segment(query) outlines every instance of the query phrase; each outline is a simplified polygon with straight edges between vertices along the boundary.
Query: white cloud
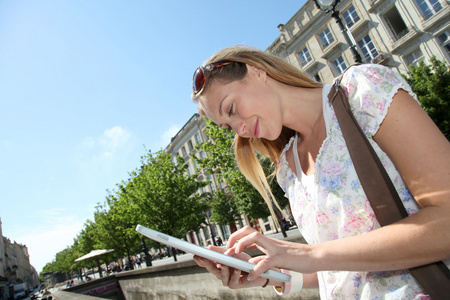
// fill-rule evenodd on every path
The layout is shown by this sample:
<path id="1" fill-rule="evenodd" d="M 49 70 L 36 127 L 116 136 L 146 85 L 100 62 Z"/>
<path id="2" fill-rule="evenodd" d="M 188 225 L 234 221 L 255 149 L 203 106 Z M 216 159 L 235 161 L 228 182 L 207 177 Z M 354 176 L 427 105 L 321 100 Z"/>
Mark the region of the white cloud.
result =
<path id="1" fill-rule="evenodd" d="M 79 147 L 79 150 L 83 153 L 90 153 L 88 154 L 93 155 L 98 159 L 107 158 L 111 158 L 123 151 L 126 150 L 127 147 L 131 138 L 131 134 L 119 126 L 115 126 L 110 129 L 105 130 L 101 136 L 97 138 L 90 137 L 86 137 Z"/>
<path id="2" fill-rule="evenodd" d="M 73 239 L 80 233 L 84 226 L 84 220 L 79 219 L 72 215 L 67 215 L 66 209 L 53 209 L 51 210 L 45 210 L 37 212 L 41 218 L 39 223 L 32 227 L 26 228 L 15 228 L 12 235 L 17 242 L 27 246 L 30 257 L 30 263 L 35 267 L 38 272 L 41 272 L 43 267 L 48 263 L 54 261 L 56 253 L 63 250 L 67 247 L 73 245 Z"/>
<path id="3" fill-rule="evenodd" d="M 95 137 L 87 137 L 78 145 L 76 155 L 77 163 L 82 169 L 94 172 L 100 170 L 109 170 L 113 169 L 115 165 L 119 164 L 125 160 L 127 156 L 131 153 L 134 146 L 132 134 L 119 126 L 116 126 L 109 129 L 106 129 L 101 136 Z"/>
<path id="4" fill-rule="evenodd" d="M 178 133 L 181 128 L 181 126 L 174 124 L 175 125 L 171 125 L 162 135 L 160 139 L 161 143 L 161 147 L 164 148 L 170 143 L 172 137 L 173 137 Z"/>
<path id="5" fill-rule="evenodd" d="M 127 144 L 131 136 L 131 134 L 126 131 L 119 126 L 116 126 L 112 128 L 105 131 L 99 140 L 99 145 L 103 148 L 104 152 L 108 154 L 108 156 L 112 156 L 115 152 L 123 146 Z"/>

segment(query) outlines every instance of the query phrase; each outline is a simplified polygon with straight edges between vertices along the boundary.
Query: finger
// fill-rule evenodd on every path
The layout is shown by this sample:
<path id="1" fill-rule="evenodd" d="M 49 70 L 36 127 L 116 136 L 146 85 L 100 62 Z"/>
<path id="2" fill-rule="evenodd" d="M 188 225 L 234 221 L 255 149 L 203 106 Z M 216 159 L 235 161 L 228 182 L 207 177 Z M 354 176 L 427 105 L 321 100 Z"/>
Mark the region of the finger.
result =
<path id="1" fill-rule="evenodd" d="M 255 267 L 252 269 L 247 278 L 249 280 L 253 280 L 268 270 L 274 267 L 273 263 L 271 259 L 265 256 L 264 256 L 257 262 Z"/>
<path id="2" fill-rule="evenodd" d="M 241 270 L 238 269 L 234 269 L 231 273 L 230 279 L 228 285 L 230 288 L 235 289 L 240 288 L 242 284 L 241 281 Z"/>
<path id="3" fill-rule="evenodd" d="M 223 253 L 226 255 L 231 256 L 247 261 L 252 257 L 247 254 L 248 253 L 242 253 L 236 254 L 235 251 L 235 247 L 231 247 L 233 248 L 228 249 Z"/>
<path id="4" fill-rule="evenodd" d="M 202 259 L 198 256 L 194 255 L 193 260 L 194 258 L 194 260 L 197 264 L 198 265 L 201 267 L 205 267 L 204 266 Z"/>
<path id="5" fill-rule="evenodd" d="M 208 249 L 221 253 L 223 253 L 228 249 L 224 249 L 224 248 L 211 245 L 210 246 L 209 244 Z"/>
<path id="6" fill-rule="evenodd" d="M 214 275 L 220 280 L 221 280 L 221 270 L 218 268 L 217 268 L 216 264 L 207 259 L 201 257 L 197 257 L 196 262 L 198 261 L 201 265 L 200 266 L 204 268 L 209 272 Z"/>
<path id="7" fill-rule="evenodd" d="M 230 267 L 223 265 L 221 268 L 221 277 L 222 283 L 224 286 L 228 286 L 230 279 Z"/>
<path id="8" fill-rule="evenodd" d="M 229 238 L 226 246 L 227 248 L 231 248 L 235 243 L 243 237 L 256 231 L 256 230 L 249 226 L 245 226 L 232 234 Z"/>
<path id="9" fill-rule="evenodd" d="M 257 256 L 252 258 L 248 261 L 251 263 L 255 264 L 255 265 L 259 263 L 259 262 L 265 258 L 265 256 Z"/>
<path id="10" fill-rule="evenodd" d="M 236 244 L 235 248 L 235 252 L 237 253 L 241 253 L 244 249 L 252 247 L 254 247 L 256 244 L 260 250 L 267 249 L 272 246 L 270 242 L 269 238 L 263 235 L 259 232 L 255 231 L 250 234 L 245 236 L 240 239 L 238 244 Z M 264 251 L 262 252 L 266 253 L 268 252 Z"/>

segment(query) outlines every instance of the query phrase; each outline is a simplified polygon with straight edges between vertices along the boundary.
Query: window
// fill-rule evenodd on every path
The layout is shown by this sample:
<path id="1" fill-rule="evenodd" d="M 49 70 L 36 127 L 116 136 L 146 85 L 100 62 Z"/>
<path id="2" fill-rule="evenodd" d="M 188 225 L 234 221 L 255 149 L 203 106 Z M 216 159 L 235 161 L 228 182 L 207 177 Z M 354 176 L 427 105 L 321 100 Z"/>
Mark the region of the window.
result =
<path id="1" fill-rule="evenodd" d="M 383 17 L 387 25 L 392 33 L 394 40 L 395 41 L 396 41 L 405 35 L 409 32 L 409 30 L 406 25 L 396 7 L 397 6 L 393 6 L 390 10 L 385 13 Z"/>
<path id="2" fill-rule="evenodd" d="M 322 33 L 320 33 L 319 37 L 322 44 L 322 46 L 324 49 L 330 45 L 334 40 L 334 39 L 329 29 L 330 28 L 326 28 Z"/>
<path id="3" fill-rule="evenodd" d="M 189 176 L 193 175 L 192 174 L 191 166 L 189 164 L 187 169 Z"/>
<path id="4" fill-rule="evenodd" d="M 313 76 L 316 82 L 321 82 L 321 79 L 319 74 L 318 73 Z"/>
<path id="5" fill-rule="evenodd" d="M 423 54 L 419 47 L 415 50 L 404 57 L 405 61 L 408 66 L 410 65 L 414 66 L 418 65 L 419 62 L 423 60 Z"/>
<path id="6" fill-rule="evenodd" d="M 339 75 L 347 68 L 346 64 L 342 56 L 339 56 L 337 59 L 332 62 L 332 64 L 334 68 L 336 73 Z"/>
<path id="7" fill-rule="evenodd" d="M 306 46 L 304 49 L 300 51 L 298 55 L 299 55 L 301 62 L 302 66 L 304 66 L 309 62 L 312 60 L 309 52 Z"/>
<path id="8" fill-rule="evenodd" d="M 182 156 L 185 157 L 187 154 L 185 147 L 184 146 L 181 148 L 182 152 Z"/>
<path id="9" fill-rule="evenodd" d="M 447 31 L 442 34 L 438 36 L 438 39 L 440 43 L 445 50 L 448 56 L 449 55 L 450 57 L 450 36 L 449 31 Z"/>
<path id="10" fill-rule="evenodd" d="M 196 133 L 195 135 L 196 143 L 199 144 L 201 143 L 201 140 L 200 133 Z"/>
<path id="11" fill-rule="evenodd" d="M 360 18 L 355 9 L 353 5 L 342 14 L 346 23 L 349 28 L 354 25 L 354 24 L 360 20 Z"/>
<path id="12" fill-rule="evenodd" d="M 206 158 L 206 154 L 203 150 L 202 152 L 201 150 L 200 155 L 202 159 L 205 158 Z"/>
<path id="13" fill-rule="evenodd" d="M 191 152 L 194 148 L 192 143 L 189 139 L 188 144 L 189 149 Z"/>
<path id="14" fill-rule="evenodd" d="M 357 43 L 362 52 L 367 63 L 368 62 L 369 62 L 379 55 L 369 35 L 367 35 Z"/>
<path id="15" fill-rule="evenodd" d="M 433 16 L 434 15 L 438 12 L 443 9 L 443 8 L 439 0 L 415 0 L 418 5 L 425 19 L 426 20 Z"/>

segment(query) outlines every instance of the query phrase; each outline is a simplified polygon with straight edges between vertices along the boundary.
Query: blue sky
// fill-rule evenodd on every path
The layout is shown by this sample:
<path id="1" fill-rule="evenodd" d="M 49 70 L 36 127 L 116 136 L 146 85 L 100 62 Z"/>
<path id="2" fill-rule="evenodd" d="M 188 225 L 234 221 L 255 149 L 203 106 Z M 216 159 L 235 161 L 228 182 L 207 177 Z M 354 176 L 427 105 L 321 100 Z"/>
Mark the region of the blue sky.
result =
<path id="1" fill-rule="evenodd" d="M 93 217 L 94 207 L 105 199 L 107 189 L 113 190 L 116 184 L 128 178 L 128 174 L 140 165 L 140 158 L 147 150 L 158 151 L 168 145 L 170 138 L 198 111 L 190 99 L 192 74 L 197 66 L 218 50 L 237 44 L 248 44 L 264 50 L 279 36 L 277 25 L 288 21 L 306 1 L 245 1 L 233 0 L 229 1 L 59 0 L 1 0 L 0 6 L 0 215 L 4 236 L 28 247 L 31 262 L 39 272 L 45 264 L 53 260 L 56 253 L 73 244 L 73 240 L 83 227 L 85 221 Z"/>

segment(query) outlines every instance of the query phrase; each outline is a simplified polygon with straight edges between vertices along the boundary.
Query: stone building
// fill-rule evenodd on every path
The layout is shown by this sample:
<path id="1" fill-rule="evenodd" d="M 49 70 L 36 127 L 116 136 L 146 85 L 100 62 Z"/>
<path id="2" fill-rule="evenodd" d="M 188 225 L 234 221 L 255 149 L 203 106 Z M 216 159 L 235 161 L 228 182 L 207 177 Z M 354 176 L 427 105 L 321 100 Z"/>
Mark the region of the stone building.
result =
<path id="1" fill-rule="evenodd" d="M 30 263 L 28 249 L 25 245 L 19 244 L 15 241 L 13 242 L 9 239 L 3 236 L 1 222 L 0 218 L 0 300 L 6 299 L 9 294 L 9 286 L 18 283 L 24 282 L 28 284 L 28 286 L 36 286 L 39 282 L 38 274 L 34 268 Z"/>
<path id="2" fill-rule="evenodd" d="M 362 0 L 358 1 L 344 0 L 339 2 L 336 8 L 340 13 L 341 18 L 347 26 L 353 37 L 363 61 L 367 63 L 379 63 L 390 67 L 403 74 L 408 73 L 408 65 L 414 65 L 422 60 L 427 61 L 432 56 L 436 56 L 437 59 L 450 62 L 450 5 L 446 0 Z M 286 24 L 279 24 L 280 36 L 268 47 L 267 51 L 282 57 L 305 72 L 318 81 L 330 82 L 349 66 L 354 63 L 353 55 L 340 28 L 330 13 L 326 14 L 317 8 L 314 1 L 309 0 L 293 16 Z"/>
<path id="3" fill-rule="evenodd" d="M 206 121 L 198 114 L 194 114 L 183 127 L 171 140 L 170 144 L 165 148 L 165 152 L 171 153 L 174 163 L 179 155 L 183 157 L 189 165 L 188 170 L 189 174 L 199 174 L 199 180 L 203 181 L 207 180 L 212 182 L 204 188 L 202 192 L 213 192 L 217 190 L 226 188 L 224 183 L 219 177 L 214 174 L 209 174 L 199 170 L 196 161 L 191 158 L 191 154 L 200 158 L 205 158 L 208 154 L 201 150 L 194 149 L 198 145 L 209 140 L 209 138 L 205 132 Z M 206 223 L 210 225 L 204 227 L 196 233 L 191 233 L 187 235 L 187 240 L 194 243 L 205 246 L 209 244 L 213 244 L 213 237 L 220 236 L 223 241 L 227 240 L 231 233 L 245 225 L 249 225 L 250 221 L 246 216 L 242 216 L 242 221 L 231 226 L 225 225 L 218 225 L 210 224 L 209 219 L 212 211 L 208 211 L 206 218 Z M 257 222 L 263 232 L 269 231 L 273 230 L 273 223 L 270 217 L 266 219 L 262 219 Z"/>
<path id="4" fill-rule="evenodd" d="M 205 122 L 199 114 L 194 114 L 171 140 L 169 144 L 165 149 L 165 153 L 170 153 L 174 162 L 177 163 L 177 157 L 180 156 L 184 158 L 188 164 L 188 171 L 189 175 L 196 174 L 198 173 L 196 161 L 191 158 L 191 154 L 203 159 L 208 155 L 204 151 L 196 150 L 196 146 L 209 140 L 209 138 L 205 132 Z M 204 246 L 208 244 L 213 244 L 212 240 L 213 236 L 220 236 L 223 240 L 227 239 L 230 234 L 231 229 L 227 226 L 221 226 L 211 225 L 203 228 L 196 233 L 192 232 L 187 235 L 186 237 L 188 241 Z M 224 188 L 223 182 L 213 174 L 211 174 L 200 172 L 198 180 L 203 181 L 208 180 L 212 182 L 207 186 L 203 188 L 202 192 L 210 192 L 212 193 L 219 188 Z M 209 218 L 212 212 L 208 212 L 206 222 L 209 223 Z"/>
<path id="5" fill-rule="evenodd" d="M 346 25 L 362 58 L 364 63 L 375 63 L 387 65 L 400 73 L 407 73 L 409 64 L 414 65 L 423 60 L 427 61 L 432 55 L 441 60 L 450 61 L 450 7 L 447 1 L 441 0 L 363 0 L 359 1 L 341 0 L 336 7 L 340 14 L 342 20 Z M 265 50 L 285 59 L 305 72 L 317 81 L 330 82 L 349 66 L 354 63 L 354 58 L 344 34 L 330 13 L 326 14 L 318 8 L 313 0 L 308 0 L 293 16 L 286 24 L 279 24 L 280 36 Z M 206 153 L 196 150 L 195 146 L 209 139 L 205 132 L 205 120 L 195 113 L 191 118 L 173 138 L 164 151 L 171 153 L 175 162 L 177 156 L 182 156 L 189 164 L 189 174 L 197 173 L 197 165 L 191 158 L 191 154 L 204 158 Z M 209 226 L 187 236 L 187 240 L 203 245 L 212 243 L 211 237 L 219 235 L 225 241 L 231 232 L 243 224 L 236 224 L 233 229 L 228 226 Z M 211 184 L 203 191 L 213 192 L 217 189 L 224 188 L 224 183 L 213 174 L 200 173 L 199 180 L 211 180 Z M 271 218 L 258 221 L 262 231 L 271 231 L 274 227 Z M 243 216 L 244 224 L 248 224 L 248 220 Z"/>

